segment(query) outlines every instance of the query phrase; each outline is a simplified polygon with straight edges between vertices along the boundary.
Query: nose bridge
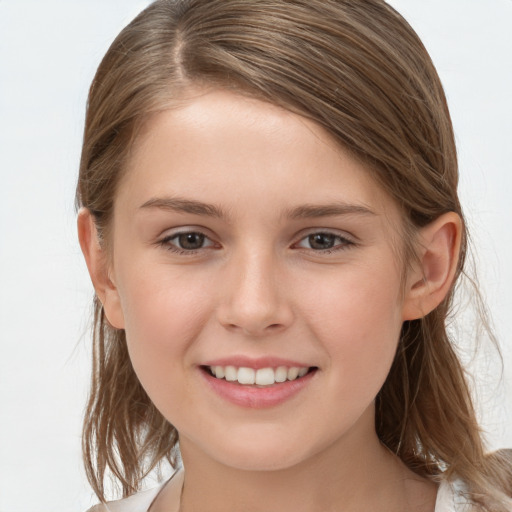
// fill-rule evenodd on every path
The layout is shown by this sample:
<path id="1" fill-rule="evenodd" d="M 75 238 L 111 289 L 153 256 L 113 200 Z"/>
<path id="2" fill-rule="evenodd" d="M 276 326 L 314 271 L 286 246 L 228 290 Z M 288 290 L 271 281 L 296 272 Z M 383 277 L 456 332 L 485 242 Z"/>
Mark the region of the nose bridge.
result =
<path id="1" fill-rule="evenodd" d="M 219 312 L 219 319 L 224 326 L 233 329 L 238 329 L 250 335 L 261 335 L 283 329 L 291 322 L 292 314 L 283 285 L 284 276 L 276 254 L 272 247 L 261 248 L 261 244 L 257 249 L 249 244 L 234 253 L 227 264 L 229 268 L 222 293 L 224 295 Z"/>

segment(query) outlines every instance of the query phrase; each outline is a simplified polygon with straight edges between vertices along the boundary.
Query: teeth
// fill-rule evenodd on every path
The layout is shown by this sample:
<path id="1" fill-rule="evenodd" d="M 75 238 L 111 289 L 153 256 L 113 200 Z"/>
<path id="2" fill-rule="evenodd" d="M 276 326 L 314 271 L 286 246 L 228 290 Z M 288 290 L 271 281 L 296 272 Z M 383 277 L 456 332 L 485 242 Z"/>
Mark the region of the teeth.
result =
<path id="1" fill-rule="evenodd" d="M 298 376 L 299 372 L 299 368 L 296 367 L 292 367 L 288 369 L 287 375 L 287 379 L 290 380 L 295 380 Z"/>
<path id="2" fill-rule="evenodd" d="M 298 374 L 299 377 L 302 377 L 306 375 L 308 371 L 308 368 L 302 367 L 304 368 L 300 368 Z"/>
<path id="3" fill-rule="evenodd" d="M 209 368 L 212 374 L 217 378 L 226 380 L 230 382 L 237 382 L 244 385 L 270 386 L 276 383 L 281 383 L 287 380 L 292 381 L 304 376 L 308 373 L 310 367 L 289 367 L 281 366 L 274 369 L 270 367 L 265 368 L 261 368 L 257 370 L 248 367 L 222 366 L 213 366 Z"/>
<path id="4" fill-rule="evenodd" d="M 256 373 L 254 369 L 242 367 L 238 369 L 238 379 L 237 379 L 240 384 L 244 384 L 251 385 L 255 383 L 255 373 Z"/>
<path id="5" fill-rule="evenodd" d="M 271 385 L 275 383 L 275 371 L 271 368 L 262 368 L 264 369 L 259 369 L 254 373 L 256 373 L 255 378 L 255 383 L 258 385 Z M 240 368 L 239 372 L 242 370 Z M 239 381 L 240 383 L 240 378 Z"/>
<path id="6" fill-rule="evenodd" d="M 280 382 L 285 382 L 287 379 L 287 375 L 288 371 L 286 367 L 282 366 L 281 366 L 276 369 L 275 374 L 275 382 L 282 383 Z"/>
<path id="7" fill-rule="evenodd" d="M 212 367 L 212 371 L 218 379 L 219 378 L 224 378 L 225 376 L 225 372 L 223 367 L 221 366 L 214 366 L 216 367 Z"/>
<path id="8" fill-rule="evenodd" d="M 232 381 L 232 382 L 236 381 L 238 377 L 237 372 L 238 374 L 237 369 L 233 366 L 226 366 L 224 370 L 225 375 L 225 379 L 228 381 Z"/>

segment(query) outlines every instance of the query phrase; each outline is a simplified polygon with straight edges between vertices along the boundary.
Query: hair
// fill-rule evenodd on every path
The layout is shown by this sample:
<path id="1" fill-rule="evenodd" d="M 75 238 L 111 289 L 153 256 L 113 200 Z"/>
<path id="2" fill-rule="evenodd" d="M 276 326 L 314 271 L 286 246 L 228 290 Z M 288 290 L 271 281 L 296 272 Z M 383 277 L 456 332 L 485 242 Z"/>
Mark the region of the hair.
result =
<path id="1" fill-rule="evenodd" d="M 151 114 L 171 108 L 192 85 L 228 88 L 276 104 L 317 122 L 342 146 L 366 164 L 369 172 L 401 209 L 404 221 L 404 262 L 411 261 L 415 254 L 414 233 L 448 211 L 463 216 L 457 193 L 458 171 L 453 129 L 442 85 L 427 51 L 409 24 L 383 0 L 157 0 L 141 13 L 119 34 L 102 60 L 90 89 L 76 203 L 92 212 L 101 242 L 108 248 L 114 201 L 130 152 L 142 126 Z M 467 249 L 467 231 L 463 222 L 461 248 L 454 285 L 442 303 L 424 318 L 404 322 L 393 367 L 376 399 L 376 430 L 381 442 L 418 474 L 433 480 L 461 478 L 467 483 L 468 494 L 478 510 L 505 512 L 512 489 L 512 472 L 504 454 L 486 454 L 464 371 L 446 330 L 456 281 L 463 272 Z M 144 477 L 163 460 L 176 464 L 178 433 L 153 405 L 134 372 L 127 351 L 125 333 L 110 326 L 99 301 L 95 297 L 92 385 L 84 420 L 83 447 L 87 476 L 99 499 L 105 500 L 104 480 L 108 470 L 122 485 L 124 497 L 138 490 Z"/>

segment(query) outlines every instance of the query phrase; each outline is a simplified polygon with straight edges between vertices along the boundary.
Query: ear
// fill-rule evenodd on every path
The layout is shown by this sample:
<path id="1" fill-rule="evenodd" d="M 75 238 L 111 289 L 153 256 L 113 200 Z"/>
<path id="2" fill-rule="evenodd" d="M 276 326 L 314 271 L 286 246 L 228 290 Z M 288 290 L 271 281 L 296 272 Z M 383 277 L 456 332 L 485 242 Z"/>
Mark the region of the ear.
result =
<path id="1" fill-rule="evenodd" d="M 120 329 L 124 329 L 124 318 L 118 291 L 110 276 L 107 256 L 100 244 L 96 227 L 92 214 L 87 208 L 81 208 L 79 212 L 77 222 L 79 242 L 86 262 L 89 273 L 97 295 L 103 306 L 108 322 L 114 327 Z"/>
<path id="2" fill-rule="evenodd" d="M 411 320 L 424 317 L 438 306 L 450 291 L 458 264 L 462 229 L 462 220 L 455 212 L 447 212 L 419 231 L 419 264 L 414 266 L 408 275 L 405 293 L 402 316 L 403 320 Z"/>

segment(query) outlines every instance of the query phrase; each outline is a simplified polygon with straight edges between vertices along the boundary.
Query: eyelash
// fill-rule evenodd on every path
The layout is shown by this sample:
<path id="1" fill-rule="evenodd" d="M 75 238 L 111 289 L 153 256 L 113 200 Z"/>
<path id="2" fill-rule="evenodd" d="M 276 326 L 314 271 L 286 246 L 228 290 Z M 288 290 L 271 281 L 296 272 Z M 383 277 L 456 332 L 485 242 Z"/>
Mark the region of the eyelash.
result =
<path id="1" fill-rule="evenodd" d="M 209 237 L 200 231 L 189 230 L 191 231 L 183 231 L 164 237 L 162 240 L 158 241 L 158 245 L 173 253 L 180 255 L 191 256 L 196 254 L 200 251 L 215 246 L 215 242 L 211 241 Z M 297 242 L 293 244 L 292 248 L 296 247 L 302 242 L 313 236 L 319 236 L 321 235 L 335 238 L 333 239 L 339 242 L 331 248 L 321 249 L 316 249 L 303 247 L 303 249 L 312 251 L 316 254 L 323 255 L 327 255 L 336 252 L 349 249 L 357 244 L 353 240 L 330 231 L 314 231 L 304 236 Z M 184 235 L 194 235 L 202 237 L 210 242 L 210 245 L 196 249 L 187 249 L 181 248 L 170 242 Z"/>
<path id="2" fill-rule="evenodd" d="M 211 246 L 215 245 L 208 236 L 201 232 L 192 230 L 188 230 L 186 231 L 182 231 L 165 237 L 157 243 L 162 247 L 171 252 L 181 255 L 187 255 L 185 256 L 193 255 L 200 251 L 209 247 L 201 247 L 197 249 L 184 249 L 177 246 L 171 243 L 172 240 L 179 239 L 180 236 L 189 235 L 197 235 L 211 242 Z"/>
<path id="3" fill-rule="evenodd" d="M 300 239 L 298 243 L 294 244 L 295 247 L 302 242 L 315 236 L 323 236 L 332 237 L 336 243 L 333 247 L 324 249 L 320 249 L 304 248 L 307 250 L 312 250 L 316 254 L 324 255 L 328 255 L 332 253 L 348 249 L 356 245 L 355 242 L 347 237 L 328 231 L 313 231 Z"/>

